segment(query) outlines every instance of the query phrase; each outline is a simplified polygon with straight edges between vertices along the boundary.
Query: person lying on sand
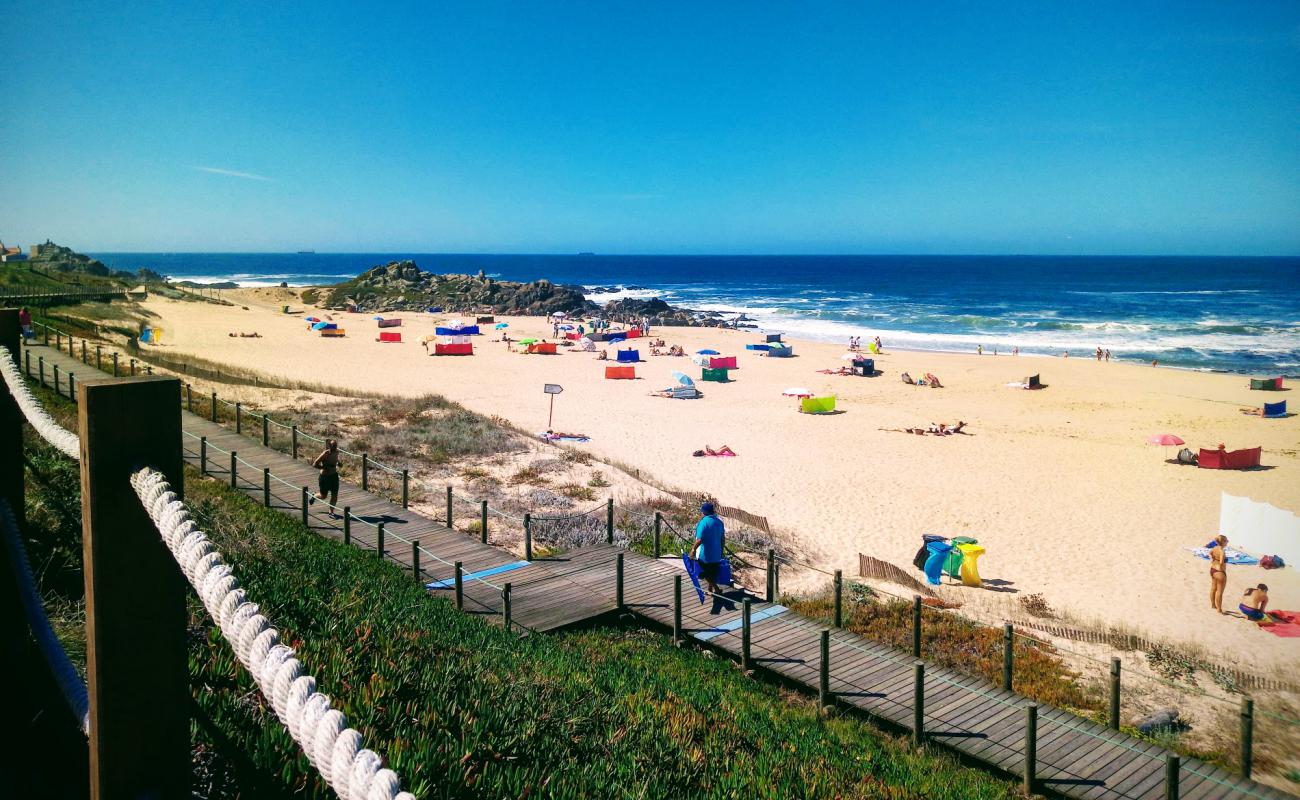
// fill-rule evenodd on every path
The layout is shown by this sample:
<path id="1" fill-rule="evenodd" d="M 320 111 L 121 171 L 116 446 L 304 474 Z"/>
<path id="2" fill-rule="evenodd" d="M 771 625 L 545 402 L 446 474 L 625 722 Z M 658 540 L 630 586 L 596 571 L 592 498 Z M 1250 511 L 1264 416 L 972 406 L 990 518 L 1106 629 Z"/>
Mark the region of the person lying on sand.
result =
<path id="1" fill-rule="evenodd" d="M 1264 410 L 1261 406 L 1256 408 L 1239 408 L 1240 412 L 1245 415 L 1264 416 Z"/>
<path id="2" fill-rule="evenodd" d="M 816 371 L 820 374 L 835 375 L 848 375 L 850 376 L 855 374 L 852 368 L 843 366 L 836 369 L 824 369 Z"/>
<path id="3" fill-rule="evenodd" d="M 925 373 L 925 379 L 928 385 L 932 388 L 944 388 L 938 378 L 931 373 Z"/>
<path id="4" fill-rule="evenodd" d="M 261 338 L 259 333 L 255 332 L 251 333 L 247 333 L 239 332 L 241 333 L 230 332 L 227 336 L 234 338 L 234 337 L 243 338 Z"/>
<path id="5" fill-rule="evenodd" d="M 570 439 L 578 439 L 585 440 L 591 438 L 586 435 L 579 433 L 557 432 L 549 430 L 542 437 L 549 440 Z"/>
<path id="6" fill-rule="evenodd" d="M 1267 620 L 1266 609 L 1268 601 L 1268 588 L 1266 584 L 1260 583 L 1255 587 L 1246 589 L 1244 595 L 1246 599 L 1239 603 L 1239 609 L 1248 620 L 1255 622 L 1263 622 Z"/>
<path id="7" fill-rule="evenodd" d="M 716 451 L 707 445 L 701 450 L 694 451 L 692 455 L 696 457 L 702 457 L 706 456 L 717 457 L 733 457 L 738 455 L 725 444 Z"/>

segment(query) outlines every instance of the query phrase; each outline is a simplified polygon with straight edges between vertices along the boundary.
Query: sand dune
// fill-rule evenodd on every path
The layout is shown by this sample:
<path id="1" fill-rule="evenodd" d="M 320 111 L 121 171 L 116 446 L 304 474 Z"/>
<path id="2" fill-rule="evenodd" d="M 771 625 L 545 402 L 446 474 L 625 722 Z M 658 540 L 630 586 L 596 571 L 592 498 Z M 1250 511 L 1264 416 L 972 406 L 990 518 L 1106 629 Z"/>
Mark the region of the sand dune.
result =
<path id="1" fill-rule="evenodd" d="M 1266 420 L 1240 415 L 1237 407 L 1263 402 L 1241 376 L 1187 372 L 1092 360 L 895 352 L 876 358 L 885 375 L 873 379 L 820 375 L 816 369 L 840 367 L 844 346 L 796 341 L 796 359 L 769 359 L 743 349 L 754 333 L 705 329 L 658 329 L 653 334 L 692 351 L 708 346 L 740 359 L 732 384 L 699 383 L 707 397 L 687 402 L 648 396 L 677 369 L 698 377 L 700 369 L 684 358 L 651 358 L 644 343 L 636 381 L 607 381 L 592 354 L 519 355 L 489 335 L 476 338 L 473 358 L 428 358 L 418 339 L 434 330 L 432 315 L 405 314 L 402 344 L 379 344 L 371 315 L 332 314 L 349 333 L 346 339 L 322 340 L 297 318 L 282 314 L 274 290 L 239 294 L 250 309 L 150 300 L 166 331 L 164 349 L 299 379 L 408 395 L 438 392 L 483 413 L 500 415 L 529 430 L 546 429 L 548 404 L 543 383 L 565 386 L 555 405 L 555 429 L 589 433 L 593 455 L 620 460 L 672 486 L 708 491 L 791 532 L 816 565 L 853 574 L 860 551 L 908 568 L 924 532 L 975 536 L 987 550 L 979 569 L 985 577 L 1006 582 L 1001 591 L 955 587 L 948 594 L 993 614 L 1026 593 L 1042 593 L 1051 605 L 1074 615 L 1205 645 L 1225 660 L 1241 655 L 1281 665 L 1300 657 L 1300 640 L 1278 639 L 1237 618 L 1221 617 L 1209 610 L 1207 564 L 1181 549 L 1202 544 L 1216 532 L 1220 490 L 1300 510 L 1300 418 Z M 1174 432 L 1194 446 L 1264 447 L 1266 472 L 1225 472 L 1167 465 L 1164 449 L 1143 443 L 1148 434 Z M 1300 572 L 1231 567 L 1224 607 L 1234 607 L 1245 586 L 1266 580 L 1276 608 L 1300 609 Z M 802 416 L 781 392 L 791 385 L 837 394 L 843 414 Z M 966 420 L 969 436 L 925 437 L 884 430 Z M 537 318 L 509 319 L 511 336 L 549 336 L 550 328 Z M 899 382 L 902 371 L 938 374 L 945 389 L 916 388 Z M 1050 388 L 1033 393 L 1004 386 L 1037 371 Z M 690 453 L 706 445 L 733 447 L 738 458 L 693 458 Z M 230 338 L 228 332 L 255 330 L 262 339 Z"/>

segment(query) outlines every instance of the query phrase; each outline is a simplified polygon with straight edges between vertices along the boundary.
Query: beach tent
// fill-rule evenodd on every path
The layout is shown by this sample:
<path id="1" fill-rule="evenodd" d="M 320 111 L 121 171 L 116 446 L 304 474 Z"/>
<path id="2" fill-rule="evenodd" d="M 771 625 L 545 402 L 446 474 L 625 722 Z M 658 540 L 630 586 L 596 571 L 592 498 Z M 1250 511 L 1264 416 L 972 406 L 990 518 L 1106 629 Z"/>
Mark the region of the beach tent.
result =
<path id="1" fill-rule="evenodd" d="M 490 324 L 494 323 L 494 316 L 478 316 L 475 321 L 479 324 Z"/>
<path id="2" fill-rule="evenodd" d="M 627 363 L 638 362 L 641 360 L 639 356 L 639 351 L 635 349 L 628 349 L 626 350 L 619 350 L 617 353 L 617 361 L 621 363 Z"/>
<path id="3" fill-rule="evenodd" d="M 702 371 L 702 380 L 708 382 L 729 382 L 728 370 L 721 368 L 704 368 Z"/>
<path id="4" fill-rule="evenodd" d="M 714 357 L 710 358 L 709 365 L 710 369 L 734 369 L 738 368 L 736 356 L 729 357 Z"/>
<path id="5" fill-rule="evenodd" d="M 377 327 L 381 328 L 402 327 L 402 319 L 380 319 L 377 323 Z"/>
<path id="6" fill-rule="evenodd" d="M 630 339 L 635 338 L 640 338 L 642 334 L 639 328 L 631 328 L 626 333 L 626 338 Z"/>
<path id="7" fill-rule="evenodd" d="M 1025 378 L 1024 383 L 1024 388 L 1031 390 L 1034 390 L 1043 388 L 1039 373 Z"/>
<path id="8" fill-rule="evenodd" d="M 1261 461 L 1262 447 L 1230 451 L 1215 449 L 1200 449 L 1198 457 L 1198 467 L 1205 469 L 1246 469 L 1260 466 Z"/>
<path id="9" fill-rule="evenodd" d="M 1220 523 L 1217 530 L 1228 538 L 1233 545 L 1243 550 L 1262 555 L 1278 555 L 1293 568 L 1300 567 L 1300 516 L 1293 512 L 1267 503 L 1221 493 Z"/>
<path id="10" fill-rule="evenodd" d="M 1256 379 L 1250 379 L 1250 389 L 1255 390 L 1281 390 L 1283 387 L 1283 377 L 1274 377 L 1276 378 Z"/>
<path id="11" fill-rule="evenodd" d="M 1263 407 L 1263 416 L 1267 418 L 1279 418 L 1287 416 L 1287 405 L 1285 400 L 1275 403 L 1266 403 Z"/>
<path id="12" fill-rule="evenodd" d="M 320 330 L 320 336 L 326 338 L 341 338 L 345 336 L 345 330 L 335 327 L 331 328 Z"/>
<path id="13" fill-rule="evenodd" d="M 558 354 L 556 343 L 535 342 L 528 345 L 526 353 L 533 354 Z"/>
<path id="14" fill-rule="evenodd" d="M 399 332 L 380 332 L 377 341 L 384 342 L 402 343 L 402 334 Z"/>
<path id="15" fill-rule="evenodd" d="M 855 372 L 860 371 L 863 376 L 869 377 L 875 375 L 875 370 L 874 359 L 864 358 L 855 360 L 852 364 L 852 368 Z"/>
<path id="16" fill-rule="evenodd" d="M 812 414 L 825 414 L 835 411 L 836 405 L 836 398 L 833 394 L 829 396 L 802 398 L 800 405 L 800 412 Z"/>
<path id="17" fill-rule="evenodd" d="M 625 367 L 607 366 L 605 369 L 605 378 L 613 380 L 628 379 L 636 379 L 635 367 Z"/>
<path id="18" fill-rule="evenodd" d="M 449 355 L 447 356 L 473 355 L 473 345 L 469 342 L 446 342 L 444 343 L 436 343 L 433 355 L 440 356 Z"/>
<path id="19" fill-rule="evenodd" d="M 765 338 L 766 343 L 782 343 L 782 334 L 778 333 L 776 334 L 767 334 Z"/>
<path id="20" fill-rule="evenodd" d="M 793 356 L 793 346 L 787 346 L 781 347 L 773 346 L 768 349 L 767 357 L 784 358 L 789 358 Z"/>

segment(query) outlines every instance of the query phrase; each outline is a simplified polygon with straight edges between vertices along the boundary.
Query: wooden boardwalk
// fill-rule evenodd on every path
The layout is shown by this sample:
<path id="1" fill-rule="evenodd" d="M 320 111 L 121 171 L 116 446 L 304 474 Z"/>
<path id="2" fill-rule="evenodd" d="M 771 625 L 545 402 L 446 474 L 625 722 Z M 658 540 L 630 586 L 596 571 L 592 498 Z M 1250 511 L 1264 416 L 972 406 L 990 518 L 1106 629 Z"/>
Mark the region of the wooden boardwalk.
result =
<path id="1" fill-rule="evenodd" d="M 676 558 L 656 559 L 604 545 L 581 548 L 557 557 L 528 562 L 344 482 L 339 498 L 361 521 L 352 522 L 351 538 L 359 547 L 377 548 L 377 523 L 384 521 L 386 557 L 411 570 L 413 541 L 421 547 L 421 580 L 435 585 L 430 594 L 450 596 L 455 562 L 462 561 L 464 573 L 482 576 L 464 581 L 464 610 L 498 624 L 502 618 L 502 585 L 510 582 L 511 621 L 527 628 L 520 633 L 553 630 L 616 611 L 617 558 L 623 554 L 623 610 L 671 630 L 675 617 L 674 578 L 682 575 L 681 636 L 739 658 L 743 647 L 739 594 L 732 608 L 715 598 L 701 604 Z M 1036 765 L 1039 790 L 1085 800 L 1165 797 L 1167 751 L 1050 706 L 1039 705 L 1037 718 Z M 923 685 L 925 737 L 1012 774 L 1024 774 L 1028 699 L 955 671 L 927 665 Z M 832 700 L 910 730 L 913 726 L 915 662 L 909 655 L 842 630 L 830 630 L 827 664 Z M 286 483 L 273 480 L 271 506 L 289 514 L 301 516 L 301 486 L 314 488 L 316 471 L 307 464 L 203 418 L 183 412 L 187 460 L 197 464 L 200 437 L 208 437 L 209 475 L 230 480 L 230 450 L 238 451 L 237 488 L 262 501 L 262 466 Z M 751 602 L 751 665 L 816 692 L 822 672 L 821 637 L 825 627 L 775 604 Z M 1237 797 L 1290 798 L 1294 797 L 1187 757 L 1179 770 L 1179 796 L 1184 800 Z M 318 534 L 341 540 L 344 526 L 319 503 L 309 508 L 308 523 Z M 73 358 L 45 347 L 31 348 L 46 358 L 48 381 L 52 364 L 83 374 L 92 370 Z"/>

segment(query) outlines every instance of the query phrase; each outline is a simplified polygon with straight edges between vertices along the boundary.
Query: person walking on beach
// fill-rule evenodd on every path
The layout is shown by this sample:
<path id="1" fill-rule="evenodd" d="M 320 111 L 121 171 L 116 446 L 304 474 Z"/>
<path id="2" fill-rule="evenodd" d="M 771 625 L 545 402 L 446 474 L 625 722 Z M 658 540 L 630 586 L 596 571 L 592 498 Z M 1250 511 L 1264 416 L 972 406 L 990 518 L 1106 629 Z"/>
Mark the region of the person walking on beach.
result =
<path id="1" fill-rule="evenodd" d="M 1103 358 L 1103 349 L 1099 346 L 1096 350 L 1096 361 L 1101 362 Z"/>
<path id="2" fill-rule="evenodd" d="M 310 465 L 321 471 L 318 481 L 318 493 L 310 500 L 313 505 L 316 499 L 324 500 L 328 496 L 331 509 L 329 513 L 331 518 L 335 516 L 333 509 L 337 506 L 338 495 L 340 482 L 338 472 L 340 459 L 337 441 L 333 439 L 327 439 L 325 450 L 312 461 Z"/>
<path id="3" fill-rule="evenodd" d="M 878 354 L 883 352 L 883 345 L 879 336 L 875 336 L 874 342 Z"/>
<path id="4" fill-rule="evenodd" d="M 1104 352 L 1104 360 L 1108 363 L 1110 359 L 1111 355 L 1111 354 L 1108 348 Z"/>
<path id="5" fill-rule="evenodd" d="M 978 344 L 980 345 L 977 345 L 977 355 L 981 355 L 981 357 L 983 353 L 982 344 Z"/>
<path id="6" fill-rule="evenodd" d="M 19 312 L 18 316 L 21 332 L 24 337 L 29 339 L 33 337 L 32 318 L 28 307 L 22 307 Z"/>
<path id="7" fill-rule="evenodd" d="M 1221 614 L 1225 613 L 1222 608 L 1222 597 L 1226 583 L 1226 547 L 1228 540 L 1226 536 L 1220 534 L 1215 539 L 1215 545 L 1209 549 L 1211 586 L 1210 593 L 1211 606 Z"/>
<path id="8" fill-rule="evenodd" d="M 718 578 L 723 555 L 723 543 L 725 535 L 725 530 L 722 520 L 716 515 L 714 504 L 710 502 L 704 502 L 700 508 L 702 517 L 697 526 L 694 546 L 690 555 L 698 562 L 700 575 L 707 583 L 709 592 L 715 595 L 719 594 Z"/>

